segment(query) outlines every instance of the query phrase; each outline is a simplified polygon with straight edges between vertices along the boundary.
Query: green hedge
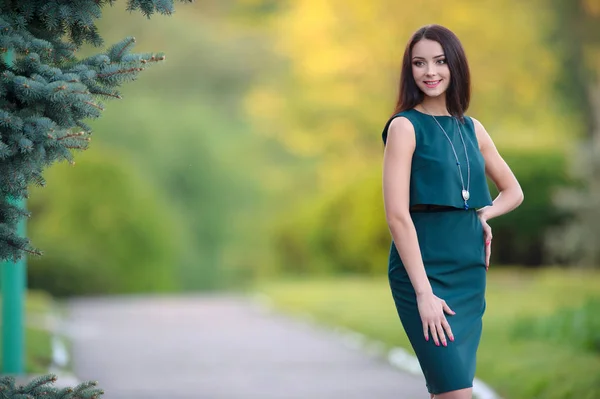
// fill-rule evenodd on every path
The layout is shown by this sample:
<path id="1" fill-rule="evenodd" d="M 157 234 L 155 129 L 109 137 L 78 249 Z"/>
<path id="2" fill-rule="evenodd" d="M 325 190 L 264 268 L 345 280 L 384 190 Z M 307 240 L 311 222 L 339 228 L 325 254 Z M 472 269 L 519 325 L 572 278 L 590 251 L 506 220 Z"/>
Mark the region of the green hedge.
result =
<path id="1" fill-rule="evenodd" d="M 558 188 L 578 184 L 575 180 L 569 176 L 569 161 L 563 153 L 553 152 L 526 153 L 527 152 L 503 152 L 503 157 L 512 169 L 520 183 L 524 192 L 525 200 L 517 209 L 501 217 L 490 221 L 494 236 L 494 261 L 501 264 L 516 264 L 528 266 L 538 266 L 547 262 L 544 249 L 544 241 L 546 233 L 550 227 L 556 226 L 566 221 L 569 215 L 557 209 L 553 204 L 553 196 Z M 491 182 L 490 186 L 493 196 L 497 195 L 497 190 Z"/>

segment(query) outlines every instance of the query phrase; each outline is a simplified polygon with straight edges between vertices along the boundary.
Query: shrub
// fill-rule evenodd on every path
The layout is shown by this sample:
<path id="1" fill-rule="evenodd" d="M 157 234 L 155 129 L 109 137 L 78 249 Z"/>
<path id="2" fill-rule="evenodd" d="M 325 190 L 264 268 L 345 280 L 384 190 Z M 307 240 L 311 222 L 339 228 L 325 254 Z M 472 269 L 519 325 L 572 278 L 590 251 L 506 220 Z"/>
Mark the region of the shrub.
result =
<path id="1" fill-rule="evenodd" d="M 166 291 L 174 288 L 176 279 L 172 266 L 178 255 L 177 231 L 169 208 L 153 188 L 151 182 L 144 178 L 122 157 L 114 157 L 114 150 L 103 152 L 96 148 L 85 153 L 85 161 L 74 167 L 63 164 L 48 170 L 45 176 L 49 183 L 46 188 L 33 188 L 28 206 L 37 215 L 29 224 L 31 237 L 36 246 L 46 251 L 43 257 L 30 257 L 28 272 L 29 287 L 46 290 L 57 296 L 95 294 Z"/>

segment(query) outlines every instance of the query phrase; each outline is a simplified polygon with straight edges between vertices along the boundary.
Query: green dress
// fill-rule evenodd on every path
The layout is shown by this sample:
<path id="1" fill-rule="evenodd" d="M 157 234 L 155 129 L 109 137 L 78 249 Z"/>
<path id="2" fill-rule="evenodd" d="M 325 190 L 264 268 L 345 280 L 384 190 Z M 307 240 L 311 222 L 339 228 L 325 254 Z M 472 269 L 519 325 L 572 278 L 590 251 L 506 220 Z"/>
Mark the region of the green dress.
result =
<path id="1" fill-rule="evenodd" d="M 418 359 L 430 393 L 437 394 L 472 387 L 475 372 L 476 354 L 482 330 L 482 317 L 486 308 L 485 295 L 486 280 L 485 247 L 482 225 L 477 216 L 476 209 L 493 204 L 485 175 L 484 159 L 480 153 L 472 119 L 465 117 L 461 127 L 468 154 L 471 171 L 469 209 L 465 209 L 461 193 L 462 188 L 455 157 L 447 138 L 431 116 L 412 109 L 395 115 L 386 123 L 382 136 L 385 144 L 390 122 L 397 117 L 406 117 L 414 126 L 416 137 L 416 146 L 412 161 L 410 184 L 410 213 L 416 229 L 425 270 L 435 295 L 443 299 L 456 314 L 446 316 L 455 338 L 454 342 L 447 339 L 447 347 L 435 345 L 433 339 L 425 340 L 420 316 L 418 311 L 415 292 L 393 241 L 390 248 L 388 274 L 391 291 L 399 317 Z M 459 135 L 455 119 L 449 116 L 435 116 L 452 141 L 461 165 L 463 180 L 467 185 L 467 173 L 465 151 Z M 428 210 L 422 205 L 439 205 Z M 419 211 L 413 211 L 416 205 L 421 205 Z"/>

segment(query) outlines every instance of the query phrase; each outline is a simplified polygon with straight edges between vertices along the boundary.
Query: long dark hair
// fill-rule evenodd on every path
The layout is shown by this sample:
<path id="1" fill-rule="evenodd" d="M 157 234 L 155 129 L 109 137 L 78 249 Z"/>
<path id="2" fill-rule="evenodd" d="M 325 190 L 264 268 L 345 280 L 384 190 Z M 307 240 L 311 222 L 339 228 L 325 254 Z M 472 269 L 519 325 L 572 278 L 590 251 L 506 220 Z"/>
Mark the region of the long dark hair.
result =
<path id="1" fill-rule="evenodd" d="M 422 102 L 425 94 L 416 85 L 412 72 L 412 52 L 414 45 L 422 39 L 426 39 L 438 42 L 442 46 L 451 76 L 450 83 L 445 93 L 446 97 L 446 106 L 449 113 L 462 121 L 464 114 L 469 106 L 471 90 L 470 83 L 470 72 L 466 56 L 460 40 L 453 32 L 442 26 L 433 24 L 424 26 L 414 33 L 406 47 L 403 58 L 398 97 L 394 114 L 411 109 Z"/>

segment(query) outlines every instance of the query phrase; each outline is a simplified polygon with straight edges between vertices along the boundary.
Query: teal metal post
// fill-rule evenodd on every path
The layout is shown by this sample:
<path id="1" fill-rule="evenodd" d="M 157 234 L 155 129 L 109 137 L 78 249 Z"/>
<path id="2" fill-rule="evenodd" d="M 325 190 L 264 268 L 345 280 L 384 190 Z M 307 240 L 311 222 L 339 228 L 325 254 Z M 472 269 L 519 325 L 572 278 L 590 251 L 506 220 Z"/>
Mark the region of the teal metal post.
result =
<path id="1" fill-rule="evenodd" d="M 2 262 L 1 267 L 2 321 L 2 374 L 24 374 L 24 318 L 25 308 L 24 308 L 26 289 L 26 257 L 23 257 L 19 262 Z M 18 226 L 18 234 L 25 237 L 26 231 L 26 223 L 23 218 Z M 14 54 L 10 51 L 4 56 L 6 61 L 12 62 Z M 12 203 L 24 208 L 26 204 L 24 200 L 20 200 Z"/>

